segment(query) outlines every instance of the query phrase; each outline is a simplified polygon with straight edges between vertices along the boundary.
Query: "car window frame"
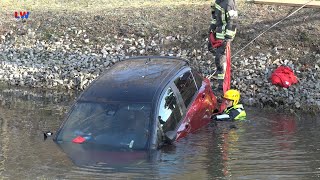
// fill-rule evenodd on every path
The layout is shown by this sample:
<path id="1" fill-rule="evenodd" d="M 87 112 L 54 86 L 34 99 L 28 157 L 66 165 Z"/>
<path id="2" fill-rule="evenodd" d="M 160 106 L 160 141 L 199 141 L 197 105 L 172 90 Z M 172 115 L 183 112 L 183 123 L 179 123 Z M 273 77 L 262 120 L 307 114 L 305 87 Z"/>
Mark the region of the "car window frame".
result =
<path id="1" fill-rule="evenodd" d="M 167 93 L 168 88 L 172 88 L 172 90 L 177 99 L 177 103 L 181 108 L 182 113 L 181 118 L 174 131 L 177 132 L 182 123 L 186 116 L 188 109 L 193 103 L 197 96 L 197 95 L 199 92 L 200 87 L 197 86 L 194 76 L 190 67 L 186 67 L 177 72 L 175 76 L 173 76 L 164 88 L 162 88 L 159 98 L 157 98 L 157 102 L 155 110 L 156 110 L 155 115 L 154 117 L 156 122 L 158 123 L 159 110 L 161 103 L 162 100 L 165 95 L 166 91 Z M 191 74 L 193 79 L 193 83 L 194 83 L 196 87 L 196 91 L 192 98 L 191 102 L 189 103 L 188 107 L 186 107 L 181 94 L 178 89 L 174 82 L 179 76 L 189 71 L 190 71 Z M 154 142 L 151 143 L 154 144 Z"/>
<path id="2" fill-rule="evenodd" d="M 165 94 L 169 88 L 171 88 L 176 98 L 177 102 L 177 104 L 180 108 L 181 118 L 177 125 L 178 126 L 174 129 L 175 133 L 180 126 L 182 122 L 185 117 L 186 113 L 186 108 L 183 102 L 181 95 L 179 97 L 178 95 L 180 94 L 178 89 L 177 88 L 174 83 L 174 79 L 175 78 L 171 79 L 169 83 L 162 89 L 161 94 L 157 100 L 156 110 L 155 115 L 155 121 L 158 123 L 159 120 L 158 119 L 160 106 L 163 98 L 164 98 Z M 156 131 L 155 132 L 156 134 Z"/>
<path id="3" fill-rule="evenodd" d="M 183 113 L 187 113 L 187 111 L 194 101 L 196 99 L 197 95 L 198 94 L 201 87 L 198 87 L 197 83 L 196 82 L 194 76 L 192 72 L 192 68 L 188 67 L 187 67 L 183 69 L 176 74 L 173 79 L 173 83 L 175 87 L 177 90 L 178 95 L 181 99 L 186 111 Z M 187 72 L 187 71 L 191 71 L 190 72 L 192 76 L 193 82 L 194 83 L 196 87 L 196 91 L 191 100 L 189 104 L 187 105 L 189 106 L 185 106 L 185 102 L 184 104 L 182 96 L 180 92 L 174 83 L 174 80 L 181 76 L 183 74 Z"/>
<path id="4" fill-rule="evenodd" d="M 198 90 L 199 91 L 203 84 L 204 79 L 199 72 L 198 73 L 195 69 L 191 68 L 191 73 L 193 77 L 193 79 L 195 83 Z M 201 79 L 201 84 L 198 85 L 194 74 L 196 73 L 197 73 L 197 74 Z"/>

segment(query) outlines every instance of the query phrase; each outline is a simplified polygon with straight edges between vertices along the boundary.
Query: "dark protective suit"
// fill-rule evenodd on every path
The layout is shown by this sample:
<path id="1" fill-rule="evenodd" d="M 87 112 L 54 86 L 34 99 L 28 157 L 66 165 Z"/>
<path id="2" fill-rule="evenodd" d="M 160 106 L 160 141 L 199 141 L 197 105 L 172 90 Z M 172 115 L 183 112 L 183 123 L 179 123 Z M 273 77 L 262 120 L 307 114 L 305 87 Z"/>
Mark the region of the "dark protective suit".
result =
<path id="1" fill-rule="evenodd" d="M 215 32 L 216 39 L 221 40 L 231 41 L 235 37 L 236 31 L 237 20 L 238 14 L 236 9 L 235 0 L 215 0 L 215 1 L 211 7 L 212 20 L 211 22 L 210 29 L 214 34 Z M 217 71 L 222 71 L 224 72 L 225 56 L 226 43 L 223 43 L 222 46 L 221 46 L 217 48 L 215 54 L 216 52 L 215 62 L 217 69 Z M 209 51 L 213 52 L 212 51 L 211 43 L 209 41 Z"/>

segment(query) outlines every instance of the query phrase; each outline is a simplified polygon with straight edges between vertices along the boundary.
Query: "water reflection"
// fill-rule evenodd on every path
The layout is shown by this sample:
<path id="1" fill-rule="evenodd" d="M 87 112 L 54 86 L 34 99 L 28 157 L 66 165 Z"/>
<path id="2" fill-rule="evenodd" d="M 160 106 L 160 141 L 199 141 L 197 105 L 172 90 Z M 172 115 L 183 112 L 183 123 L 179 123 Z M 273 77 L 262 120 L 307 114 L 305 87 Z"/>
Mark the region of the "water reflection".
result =
<path id="1" fill-rule="evenodd" d="M 238 151 L 228 152 L 229 156 L 228 165 L 233 178 L 260 179 L 312 179 L 319 176 L 319 161 L 314 159 L 319 159 L 320 154 L 319 143 L 315 138 L 313 142 L 306 143 L 306 140 L 319 135 L 319 133 L 317 129 L 319 120 L 314 116 L 309 116 L 305 114 L 297 115 L 291 115 L 272 112 L 255 112 L 251 111 L 251 124 L 245 127 L 247 132 L 240 137 L 237 145 Z M 311 122 L 314 122 L 316 126 L 314 126 L 316 129 L 306 131 L 304 127 Z M 318 148 L 308 148 L 311 144 L 315 145 Z M 297 126 L 300 126 L 300 132 L 297 127 Z"/>
<path id="2" fill-rule="evenodd" d="M 293 145 L 296 129 L 296 122 L 293 116 L 281 115 L 283 116 L 274 117 L 273 116 L 271 120 L 272 132 L 273 136 L 277 139 L 277 145 L 279 148 L 279 150 L 284 150 L 288 151 L 292 149 L 294 145 L 294 143 Z"/>
<path id="3" fill-rule="evenodd" d="M 29 91 L 25 89 L 9 89 L 5 87 L 0 87 L 1 106 L 0 107 L 1 122 L 0 141 L 0 168 L 1 178 L 19 179 L 39 177 L 43 177 L 43 171 L 48 170 L 52 168 L 51 164 L 57 164 L 56 160 L 64 163 L 68 161 L 61 152 L 55 150 L 55 146 L 53 143 L 43 142 L 42 136 L 42 130 L 49 129 L 57 126 L 57 121 L 68 107 L 69 105 L 65 95 L 57 93 L 53 95 L 49 92 L 33 91 Z M 59 159 L 53 159 L 51 154 L 56 154 L 61 155 Z M 47 171 L 50 175 L 55 175 L 57 173 Z M 65 167 L 71 167 L 69 165 Z"/>
<path id="4" fill-rule="evenodd" d="M 70 107 L 77 95 L 59 92 L 45 92 L 26 89 L 12 89 L 0 86 L 0 179 L 132 179 L 291 179 L 319 179 L 320 173 L 320 150 L 319 133 L 320 121 L 319 117 L 306 114 L 286 114 L 247 108 L 249 121 L 235 123 L 236 128 L 230 129 L 230 122 L 219 122 L 217 127 L 212 124 L 185 138 L 171 146 L 167 146 L 157 151 L 149 152 L 134 152 L 124 153 L 104 151 L 98 148 L 93 151 L 86 151 L 84 147 L 73 148 L 74 144 L 59 147 L 50 139 L 43 141 L 43 131 L 50 130 L 55 131 L 60 124 L 65 113 Z"/>

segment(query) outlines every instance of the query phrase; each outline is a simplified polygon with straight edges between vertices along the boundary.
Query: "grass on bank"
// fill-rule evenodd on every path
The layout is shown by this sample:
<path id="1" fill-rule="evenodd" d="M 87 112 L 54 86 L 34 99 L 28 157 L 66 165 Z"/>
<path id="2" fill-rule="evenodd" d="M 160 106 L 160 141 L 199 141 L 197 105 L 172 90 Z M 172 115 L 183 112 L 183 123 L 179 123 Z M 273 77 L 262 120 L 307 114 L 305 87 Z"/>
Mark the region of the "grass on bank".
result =
<path id="1" fill-rule="evenodd" d="M 0 33 L 6 29 L 8 29 L 8 25 L 16 24 L 16 20 L 14 17 L 14 12 L 25 11 L 32 12 L 28 21 L 29 25 L 33 21 L 38 22 L 42 19 L 61 17 L 64 19 L 73 18 L 72 16 L 77 16 L 80 22 L 82 17 L 88 17 L 95 15 L 113 17 L 117 16 L 122 19 L 126 18 L 131 20 L 133 23 L 137 21 L 131 19 L 134 17 L 141 19 L 148 24 L 150 23 L 165 26 L 175 24 L 187 24 L 182 26 L 184 27 L 189 26 L 197 21 L 200 18 L 191 16 L 200 16 L 207 18 L 207 22 L 209 25 L 210 17 L 210 5 L 213 0 L 0 0 L 0 18 L 2 19 L 0 22 Z M 246 0 L 237 0 L 239 10 Z M 96 23 L 91 21 L 85 22 L 87 24 Z M 194 22 L 187 22 L 190 18 Z M 63 20 L 59 18 L 58 21 Z"/>
<path id="2" fill-rule="evenodd" d="M 103 10 L 123 8 L 129 8 L 158 7 L 169 6 L 192 5 L 201 5 L 210 4 L 211 0 L 1 0 L 0 5 L 3 10 L 11 10 L 15 11 L 19 10 L 24 11 L 22 10 L 37 11 L 59 11 L 63 10 L 79 12 L 94 12 Z"/>
<path id="3" fill-rule="evenodd" d="M 127 8 L 162 7 L 166 6 L 167 7 L 171 7 L 185 5 L 195 6 L 200 5 L 208 5 L 214 0 L 0 0 L 0 6 L 3 11 L 58 11 L 81 12 L 88 12 L 86 13 L 94 12 L 111 9 Z M 247 0 L 237 0 L 238 8 Z"/>

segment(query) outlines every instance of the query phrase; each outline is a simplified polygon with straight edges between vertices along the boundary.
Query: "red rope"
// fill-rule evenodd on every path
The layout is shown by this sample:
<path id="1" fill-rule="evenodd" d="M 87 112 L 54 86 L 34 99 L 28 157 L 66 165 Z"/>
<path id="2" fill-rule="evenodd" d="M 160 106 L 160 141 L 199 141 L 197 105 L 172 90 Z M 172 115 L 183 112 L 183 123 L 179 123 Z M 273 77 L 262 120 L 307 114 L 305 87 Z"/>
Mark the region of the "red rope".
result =
<path id="1" fill-rule="evenodd" d="M 226 48 L 226 68 L 223 84 L 223 94 L 230 89 L 231 77 L 231 52 L 230 43 L 227 43 Z M 221 105 L 220 108 L 220 113 L 223 112 L 223 111 L 226 107 L 225 100 L 223 100 Z"/>

